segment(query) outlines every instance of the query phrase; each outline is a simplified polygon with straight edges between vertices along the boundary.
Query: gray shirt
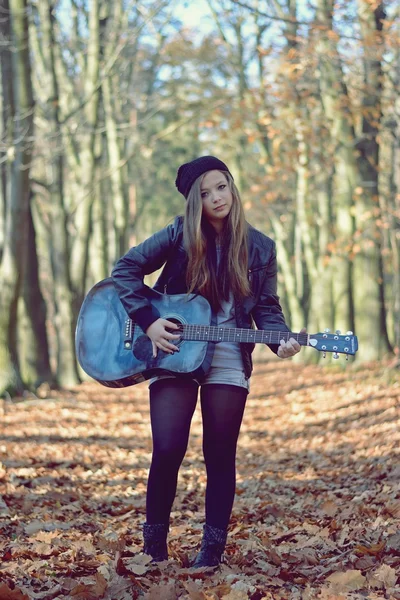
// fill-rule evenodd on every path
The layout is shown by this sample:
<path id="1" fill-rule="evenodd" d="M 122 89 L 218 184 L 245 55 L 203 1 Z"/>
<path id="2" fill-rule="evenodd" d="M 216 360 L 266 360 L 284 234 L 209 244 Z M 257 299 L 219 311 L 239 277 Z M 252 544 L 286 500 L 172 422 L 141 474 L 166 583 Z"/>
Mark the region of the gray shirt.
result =
<path id="1" fill-rule="evenodd" d="M 237 369 L 243 370 L 243 366 L 241 353 L 239 343 L 231 342 L 220 342 L 215 345 L 215 348 L 211 367 Z M 217 326 L 235 328 L 237 325 L 234 310 L 233 297 L 231 293 L 228 301 L 223 301 L 220 309 L 217 315 Z"/>

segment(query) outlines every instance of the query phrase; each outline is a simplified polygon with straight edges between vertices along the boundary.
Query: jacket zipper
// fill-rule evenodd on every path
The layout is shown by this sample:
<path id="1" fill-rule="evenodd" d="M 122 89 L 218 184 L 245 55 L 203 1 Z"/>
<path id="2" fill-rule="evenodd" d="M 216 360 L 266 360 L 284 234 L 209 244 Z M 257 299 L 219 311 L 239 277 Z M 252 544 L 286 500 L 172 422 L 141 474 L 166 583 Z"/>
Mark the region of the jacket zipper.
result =
<path id="1" fill-rule="evenodd" d="M 256 268 L 250 269 L 248 271 L 249 273 L 253 273 L 263 269 L 266 269 L 267 267 L 267 265 L 263 265 L 261 266 Z"/>
<path id="2" fill-rule="evenodd" d="M 265 265 L 259 267 L 251 269 L 248 269 L 248 277 L 250 284 L 252 281 L 253 277 L 253 273 L 257 272 L 263 269 L 267 268 L 267 266 Z"/>

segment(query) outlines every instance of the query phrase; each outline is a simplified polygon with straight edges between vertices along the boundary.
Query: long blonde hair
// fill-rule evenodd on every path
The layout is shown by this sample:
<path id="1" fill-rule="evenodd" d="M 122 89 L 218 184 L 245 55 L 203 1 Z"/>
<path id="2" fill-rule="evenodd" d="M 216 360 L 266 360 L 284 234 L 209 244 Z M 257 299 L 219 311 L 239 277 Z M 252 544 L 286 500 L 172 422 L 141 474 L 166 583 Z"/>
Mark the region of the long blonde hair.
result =
<path id="1" fill-rule="evenodd" d="M 241 300 L 250 294 L 250 288 L 248 277 L 247 225 L 239 192 L 229 172 L 221 171 L 226 179 L 233 198 L 232 207 L 226 219 L 224 228 L 221 236 L 222 250 L 219 269 L 216 265 L 216 256 L 212 257 L 214 249 L 216 235 L 212 227 L 202 213 L 201 183 L 206 173 L 196 179 L 191 188 L 187 198 L 184 220 L 183 242 L 188 255 L 187 281 L 188 293 L 195 291 L 206 297 L 214 308 L 220 307 L 222 299 L 228 299 L 230 290 L 236 300 Z"/>

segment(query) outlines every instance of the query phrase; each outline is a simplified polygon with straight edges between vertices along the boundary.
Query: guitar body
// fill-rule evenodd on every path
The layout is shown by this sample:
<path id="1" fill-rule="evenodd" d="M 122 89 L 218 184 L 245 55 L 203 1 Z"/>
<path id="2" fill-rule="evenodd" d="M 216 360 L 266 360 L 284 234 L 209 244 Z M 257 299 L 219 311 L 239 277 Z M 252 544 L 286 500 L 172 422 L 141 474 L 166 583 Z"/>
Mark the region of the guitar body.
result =
<path id="1" fill-rule="evenodd" d="M 79 314 L 75 339 L 76 354 L 80 365 L 87 374 L 107 387 L 124 387 L 135 384 L 160 374 L 179 374 L 193 377 L 200 376 L 208 369 L 211 359 L 208 341 L 178 340 L 179 351 L 169 355 L 159 350 L 156 359 L 152 355 L 152 343 L 140 327 L 129 319 L 115 289 L 111 278 L 107 278 L 97 284 L 90 290 L 83 303 Z M 204 297 L 193 295 L 164 295 L 149 289 L 152 304 L 158 309 L 161 317 L 180 324 L 196 323 L 200 325 L 210 325 L 212 316 L 210 305 Z"/>

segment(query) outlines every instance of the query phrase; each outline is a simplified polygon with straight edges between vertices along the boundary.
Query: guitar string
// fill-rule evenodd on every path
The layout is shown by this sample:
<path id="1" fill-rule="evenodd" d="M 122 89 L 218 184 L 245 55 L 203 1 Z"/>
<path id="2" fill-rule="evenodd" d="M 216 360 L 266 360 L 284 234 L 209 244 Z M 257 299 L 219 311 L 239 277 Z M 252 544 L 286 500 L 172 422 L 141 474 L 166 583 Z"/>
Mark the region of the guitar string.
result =
<path id="1" fill-rule="evenodd" d="M 248 329 L 228 328 L 206 325 L 200 325 L 180 324 L 178 331 L 183 333 L 183 339 L 196 341 L 196 339 L 200 341 L 215 341 L 258 343 L 274 343 L 279 344 L 282 338 L 286 341 L 293 337 L 302 345 L 308 346 L 310 335 L 306 333 L 283 332 L 270 330 L 271 331 Z M 323 338 L 326 342 L 333 341 L 337 343 L 341 341 L 350 342 L 350 336 L 348 340 L 344 335 L 332 336 L 328 338 Z M 322 334 L 314 334 L 319 336 Z"/>
<path id="2" fill-rule="evenodd" d="M 291 337 L 293 337 L 305 345 L 308 343 L 308 334 L 304 333 L 296 334 L 292 332 L 268 331 L 247 329 L 227 328 L 223 328 L 215 326 L 187 325 L 181 325 L 179 330 L 183 332 L 183 337 L 193 337 L 211 341 L 246 342 L 279 343 L 281 339 L 287 340 Z"/>

